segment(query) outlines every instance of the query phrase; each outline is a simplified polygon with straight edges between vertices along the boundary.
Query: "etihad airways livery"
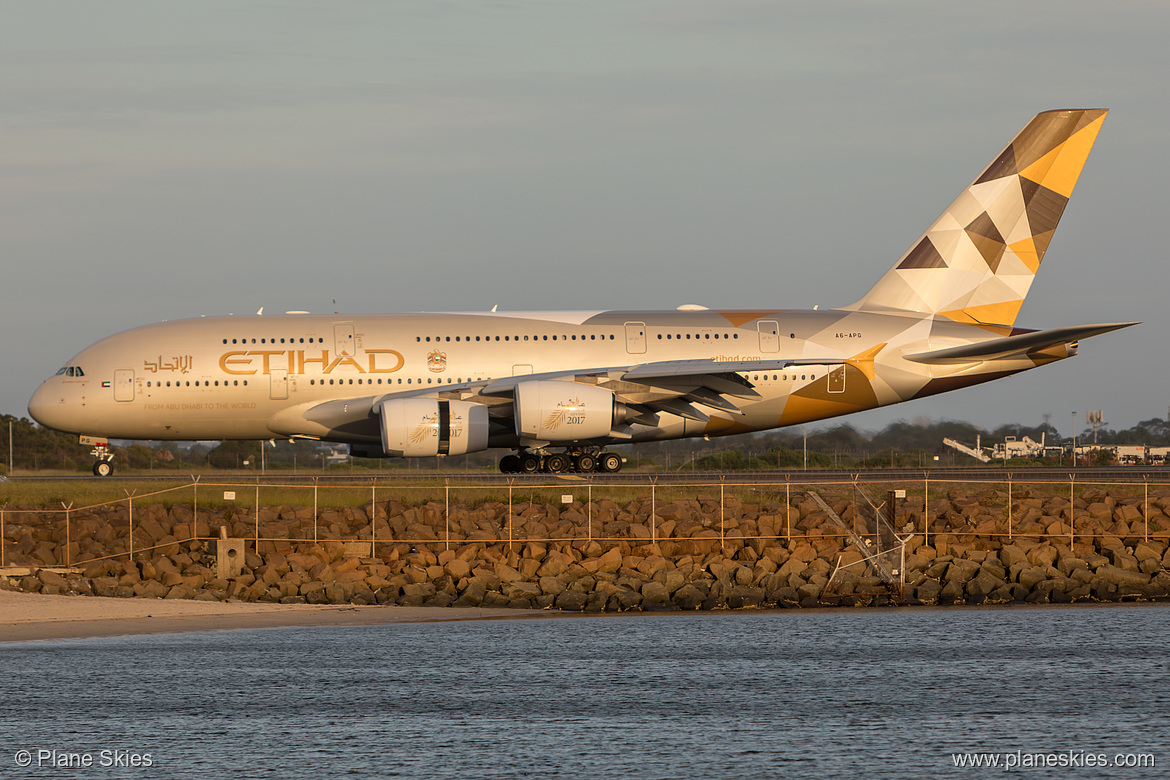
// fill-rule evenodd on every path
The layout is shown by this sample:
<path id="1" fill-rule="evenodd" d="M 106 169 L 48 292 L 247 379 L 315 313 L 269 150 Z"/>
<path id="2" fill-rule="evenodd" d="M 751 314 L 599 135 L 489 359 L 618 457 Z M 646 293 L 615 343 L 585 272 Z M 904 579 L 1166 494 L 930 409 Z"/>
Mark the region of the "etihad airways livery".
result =
<path id="1" fill-rule="evenodd" d="M 1059 110 L 1037 114 L 860 301 L 834 310 L 713 310 L 691 304 L 672 311 L 539 312 L 320 316 L 294 312 L 281 316 L 220 316 L 160 323 L 118 333 L 85 349 L 36 390 L 28 410 L 40 424 L 97 442 L 95 474 L 111 473 L 106 439 L 193 440 L 298 438 L 347 443 L 355 456 L 426 457 L 461 454 L 495 447 L 516 450 L 500 461 L 502 472 L 617 471 L 623 459 L 603 449 L 610 444 L 752 432 L 828 418 L 978 384 L 1073 356 L 1080 339 L 1135 324 L 1113 323 L 1030 330 L 1014 327 L 1019 312 L 1105 116 L 1106 110 Z"/>

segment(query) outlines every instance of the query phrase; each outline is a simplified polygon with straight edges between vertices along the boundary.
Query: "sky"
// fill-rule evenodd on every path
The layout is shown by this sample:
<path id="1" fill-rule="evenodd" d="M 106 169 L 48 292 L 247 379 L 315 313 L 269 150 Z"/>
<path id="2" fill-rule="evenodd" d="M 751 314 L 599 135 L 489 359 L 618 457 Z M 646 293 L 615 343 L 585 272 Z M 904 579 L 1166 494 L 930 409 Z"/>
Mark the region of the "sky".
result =
<path id="1" fill-rule="evenodd" d="M 161 320 L 230 313 L 455 311 L 669 309 L 691 302 L 715 308 L 830 308 L 859 299 L 1036 112 L 1059 107 L 1112 109 L 1016 325 L 1035 328 L 1141 319 L 1141 326 L 1083 341 L 1077 357 L 994 383 L 845 418 L 866 431 L 900 419 L 959 419 L 985 427 L 1050 421 L 1063 432 L 1093 408 L 1115 429 L 1169 414 L 1163 333 L 1167 328 L 1166 198 L 1170 5 L 1154 2 L 825 3 L 652 0 L 537 2 L 57 2 L 4 2 L 0 55 L 0 413 L 22 416 L 37 385 L 88 344 L 117 331 Z"/>

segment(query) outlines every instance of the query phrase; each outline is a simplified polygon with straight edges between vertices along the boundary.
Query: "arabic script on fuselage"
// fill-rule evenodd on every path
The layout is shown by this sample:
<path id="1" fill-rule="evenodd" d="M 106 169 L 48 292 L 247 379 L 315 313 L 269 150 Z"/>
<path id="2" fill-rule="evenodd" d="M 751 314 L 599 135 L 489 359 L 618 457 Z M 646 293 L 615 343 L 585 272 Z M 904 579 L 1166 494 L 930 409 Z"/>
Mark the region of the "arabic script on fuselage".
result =
<path id="1" fill-rule="evenodd" d="M 156 373 L 164 371 L 168 372 L 185 374 L 189 372 L 193 366 L 193 355 L 173 356 L 165 361 L 161 355 L 155 360 L 144 360 L 144 370 L 151 373 Z"/>

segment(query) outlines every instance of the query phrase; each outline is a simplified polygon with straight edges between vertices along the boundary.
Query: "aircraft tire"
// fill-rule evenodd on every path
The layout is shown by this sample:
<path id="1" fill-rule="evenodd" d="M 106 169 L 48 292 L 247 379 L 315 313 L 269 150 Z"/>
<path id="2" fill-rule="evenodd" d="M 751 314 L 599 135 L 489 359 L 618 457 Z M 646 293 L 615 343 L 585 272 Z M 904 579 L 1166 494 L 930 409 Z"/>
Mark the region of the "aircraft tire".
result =
<path id="1" fill-rule="evenodd" d="M 558 454 L 554 454 L 548 456 L 545 460 L 545 471 L 552 473 L 561 473 L 567 471 L 569 467 L 569 459 L 564 455 Z"/>
<path id="2" fill-rule="evenodd" d="M 106 477 L 112 474 L 113 470 L 111 462 L 106 461 L 99 461 L 93 465 L 93 475 L 100 477 Z"/>
<path id="3" fill-rule="evenodd" d="M 616 453 L 610 452 L 600 454 L 599 463 L 599 470 L 608 473 L 615 473 L 621 470 L 623 463 L 622 457 Z"/>
<path id="4" fill-rule="evenodd" d="M 593 456 L 588 454 L 581 454 L 576 460 L 575 467 L 580 472 L 592 472 L 596 470 L 597 462 Z"/>
<path id="5" fill-rule="evenodd" d="M 534 473 L 540 470 L 541 460 L 538 456 L 531 453 L 527 453 L 519 457 L 519 473 Z"/>
<path id="6" fill-rule="evenodd" d="M 509 455 L 502 457 L 499 463 L 499 468 L 501 472 L 507 474 L 519 472 L 519 458 L 515 455 Z"/>

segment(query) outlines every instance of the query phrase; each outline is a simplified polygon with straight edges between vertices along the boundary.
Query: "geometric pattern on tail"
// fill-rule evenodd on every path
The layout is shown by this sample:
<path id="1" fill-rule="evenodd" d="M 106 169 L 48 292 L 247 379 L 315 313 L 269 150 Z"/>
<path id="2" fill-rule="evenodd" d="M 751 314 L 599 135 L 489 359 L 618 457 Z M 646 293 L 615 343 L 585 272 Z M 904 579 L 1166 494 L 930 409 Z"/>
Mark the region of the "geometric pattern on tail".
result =
<path id="1" fill-rule="evenodd" d="M 963 323 L 1013 325 L 1105 118 L 1107 109 L 1046 111 L 1035 116 L 975 181 L 968 186 L 882 279 L 858 302 L 844 309 L 867 311 L 899 310 L 941 315 Z"/>

